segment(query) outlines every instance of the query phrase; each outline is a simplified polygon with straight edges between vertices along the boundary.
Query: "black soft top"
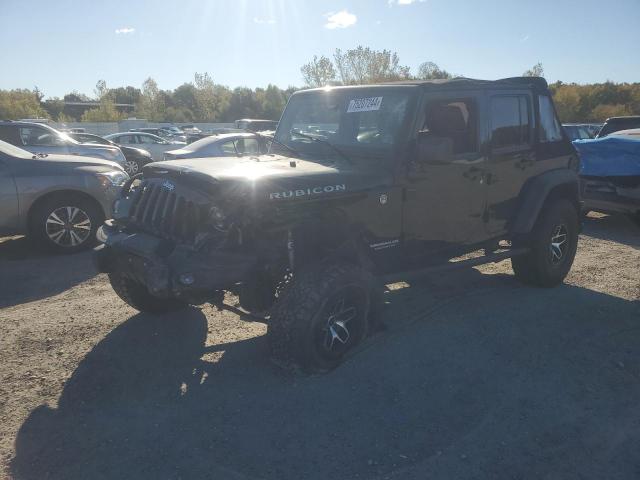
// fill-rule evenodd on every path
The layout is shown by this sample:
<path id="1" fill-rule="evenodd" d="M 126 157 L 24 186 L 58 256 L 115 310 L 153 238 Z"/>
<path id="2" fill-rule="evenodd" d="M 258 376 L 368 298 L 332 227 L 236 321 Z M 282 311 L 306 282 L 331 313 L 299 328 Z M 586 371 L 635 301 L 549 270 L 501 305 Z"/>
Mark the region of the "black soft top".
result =
<path id="1" fill-rule="evenodd" d="M 513 77 L 495 80 L 483 80 L 460 77 L 456 78 L 448 79 L 420 80 L 408 80 L 364 85 L 344 86 L 330 87 L 337 89 L 362 88 L 380 87 L 401 86 L 415 86 L 425 88 L 449 88 L 453 89 L 462 88 L 494 88 L 498 87 L 513 88 L 531 88 L 536 91 L 541 92 L 548 92 L 548 85 L 545 79 L 541 77 Z M 318 88 L 310 90 L 324 90 L 324 88 Z"/>

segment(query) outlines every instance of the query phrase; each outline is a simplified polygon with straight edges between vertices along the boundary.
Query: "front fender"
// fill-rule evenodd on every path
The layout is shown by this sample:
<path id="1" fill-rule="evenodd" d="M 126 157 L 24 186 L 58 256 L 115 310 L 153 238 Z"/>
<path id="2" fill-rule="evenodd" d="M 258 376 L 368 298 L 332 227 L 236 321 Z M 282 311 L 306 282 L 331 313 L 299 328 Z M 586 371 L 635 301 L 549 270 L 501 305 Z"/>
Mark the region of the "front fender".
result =
<path id="1" fill-rule="evenodd" d="M 516 235 L 529 233 L 533 228 L 544 203 L 552 192 L 559 187 L 565 187 L 572 197 L 571 200 L 578 204 L 580 203 L 579 175 L 574 171 L 569 169 L 558 169 L 556 170 L 551 170 L 529 180 L 525 185 L 521 193 L 517 213 L 511 226 L 510 232 Z"/>

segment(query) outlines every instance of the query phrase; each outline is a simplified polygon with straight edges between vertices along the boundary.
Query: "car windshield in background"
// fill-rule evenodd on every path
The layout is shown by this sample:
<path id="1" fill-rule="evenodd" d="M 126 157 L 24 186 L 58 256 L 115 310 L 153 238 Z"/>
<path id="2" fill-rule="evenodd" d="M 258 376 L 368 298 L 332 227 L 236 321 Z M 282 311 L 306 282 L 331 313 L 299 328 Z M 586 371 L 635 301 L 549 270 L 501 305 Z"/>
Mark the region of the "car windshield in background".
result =
<path id="1" fill-rule="evenodd" d="M 298 152 L 315 156 L 331 154 L 331 150 L 324 143 L 346 148 L 352 153 L 361 150 L 371 151 L 386 147 L 392 147 L 396 142 L 403 125 L 408 117 L 411 92 L 385 89 L 369 90 L 336 90 L 316 91 L 298 95 L 292 97 L 280 122 L 275 139 Z"/>

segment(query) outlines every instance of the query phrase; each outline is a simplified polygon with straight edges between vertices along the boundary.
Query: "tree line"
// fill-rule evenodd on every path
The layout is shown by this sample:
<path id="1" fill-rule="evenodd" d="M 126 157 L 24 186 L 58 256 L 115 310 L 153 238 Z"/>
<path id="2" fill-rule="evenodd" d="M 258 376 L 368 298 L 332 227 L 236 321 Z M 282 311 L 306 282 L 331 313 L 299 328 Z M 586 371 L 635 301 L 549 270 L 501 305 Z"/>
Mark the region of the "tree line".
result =
<path id="1" fill-rule="evenodd" d="M 0 119 L 47 118 L 60 122 L 81 121 L 117 121 L 129 116 L 160 122 L 229 122 L 246 117 L 278 119 L 289 97 L 298 87 L 283 89 L 271 84 L 265 88 L 229 87 L 215 83 L 209 73 L 195 73 L 193 81 L 184 83 L 173 90 L 161 90 L 154 79 L 148 78 L 139 89 L 132 86 L 109 88 L 104 80 L 98 81 L 92 97 L 73 91 L 63 96 L 45 99 L 43 93 L 37 87 L 33 89 L 0 90 Z M 408 66 L 402 64 L 397 53 L 389 50 L 374 50 L 368 47 L 360 46 L 347 50 L 336 49 L 332 57 L 315 56 L 300 69 L 305 88 L 332 85 L 352 85 L 418 79 L 448 79 L 462 76 L 448 71 L 429 61 L 420 64 L 415 74 Z M 562 122 L 601 122 L 611 116 L 640 114 L 640 83 L 619 83 L 609 82 L 583 85 L 558 81 L 549 85 Z M 95 106 L 81 113 L 74 114 L 64 102 L 96 102 Z M 525 76 L 544 76 L 543 65 L 539 63 L 521 74 Z M 123 109 L 122 104 L 134 106 Z"/>

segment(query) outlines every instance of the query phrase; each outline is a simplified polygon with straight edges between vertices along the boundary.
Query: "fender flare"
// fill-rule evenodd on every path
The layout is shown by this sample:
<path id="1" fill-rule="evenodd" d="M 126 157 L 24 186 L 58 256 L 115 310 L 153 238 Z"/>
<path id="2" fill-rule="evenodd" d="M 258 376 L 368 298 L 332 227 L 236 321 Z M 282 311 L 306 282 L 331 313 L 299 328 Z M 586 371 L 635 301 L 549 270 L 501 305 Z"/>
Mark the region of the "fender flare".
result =
<path id="1" fill-rule="evenodd" d="M 575 171 L 568 169 L 557 169 L 545 172 L 529 180 L 524 186 L 521 193 L 518 209 L 514 221 L 510 230 L 512 234 L 525 234 L 531 231 L 545 202 L 553 190 L 561 186 L 568 186 L 574 194 L 574 198 L 569 198 L 579 206 L 580 200 L 579 176 Z"/>

